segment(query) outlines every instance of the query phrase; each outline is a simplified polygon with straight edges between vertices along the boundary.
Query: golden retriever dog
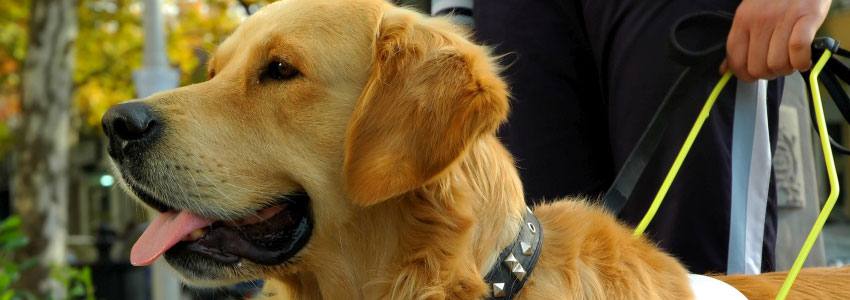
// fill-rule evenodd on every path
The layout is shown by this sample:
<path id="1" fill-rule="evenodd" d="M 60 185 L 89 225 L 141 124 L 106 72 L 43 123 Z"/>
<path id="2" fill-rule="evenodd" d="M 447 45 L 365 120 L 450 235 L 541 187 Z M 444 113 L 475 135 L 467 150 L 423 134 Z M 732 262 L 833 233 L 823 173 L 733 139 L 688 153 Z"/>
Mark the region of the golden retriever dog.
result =
<path id="1" fill-rule="evenodd" d="M 115 169 L 128 193 L 159 213 L 132 249 L 131 263 L 145 266 L 162 257 L 191 285 L 212 286 L 259 278 L 267 279 L 265 297 L 289 299 L 481 299 L 491 295 L 483 277 L 496 264 L 499 253 L 517 237 L 527 207 L 513 159 L 494 134 L 509 113 L 508 89 L 489 50 L 470 41 L 466 31 L 444 19 L 433 18 L 378 0 L 285 0 L 269 5 L 246 20 L 216 51 L 209 64 L 209 80 L 112 107 L 103 120 Z M 576 198 L 534 207 L 544 235 L 539 259 L 517 299 L 692 299 L 686 268 L 646 239 L 631 237 L 631 231 L 601 209 Z M 850 299 L 850 277 L 845 270 L 806 270 L 799 278 L 789 299 Z M 784 275 L 720 277 L 754 300 L 774 297 Z"/>

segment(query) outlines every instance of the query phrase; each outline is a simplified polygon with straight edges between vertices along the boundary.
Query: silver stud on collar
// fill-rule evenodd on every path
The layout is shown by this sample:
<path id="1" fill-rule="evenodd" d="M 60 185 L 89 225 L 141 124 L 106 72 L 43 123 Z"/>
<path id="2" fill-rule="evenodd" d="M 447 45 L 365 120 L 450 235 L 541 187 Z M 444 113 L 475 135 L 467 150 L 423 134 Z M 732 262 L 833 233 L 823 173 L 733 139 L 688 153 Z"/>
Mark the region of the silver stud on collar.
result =
<path id="1" fill-rule="evenodd" d="M 517 264 L 515 268 L 511 269 L 512 273 L 517 280 L 523 280 L 526 274 L 526 270 L 521 266 L 523 265 Z"/>
<path id="2" fill-rule="evenodd" d="M 508 269 L 510 270 L 514 270 L 517 266 L 521 267 L 519 262 L 517 258 L 512 253 L 507 256 L 503 262 Z"/>
<path id="3" fill-rule="evenodd" d="M 526 256 L 529 256 L 533 254 L 531 245 L 525 242 L 520 242 L 521 250 L 522 250 L 522 254 Z"/>
<path id="4" fill-rule="evenodd" d="M 492 293 L 492 297 L 497 297 L 495 298 L 501 297 L 505 297 L 506 295 L 505 287 L 505 283 L 493 283 L 491 293 Z"/>
<path id="5" fill-rule="evenodd" d="M 508 299 L 512 297 L 520 291 L 533 268 L 538 261 L 537 252 L 542 244 L 543 233 L 538 220 L 527 206 L 527 212 L 518 226 L 520 226 L 519 230 L 511 244 L 502 249 L 498 257 L 502 258 L 501 262 L 497 261 L 488 272 L 484 279 L 488 287 L 488 299 L 497 300 Z"/>

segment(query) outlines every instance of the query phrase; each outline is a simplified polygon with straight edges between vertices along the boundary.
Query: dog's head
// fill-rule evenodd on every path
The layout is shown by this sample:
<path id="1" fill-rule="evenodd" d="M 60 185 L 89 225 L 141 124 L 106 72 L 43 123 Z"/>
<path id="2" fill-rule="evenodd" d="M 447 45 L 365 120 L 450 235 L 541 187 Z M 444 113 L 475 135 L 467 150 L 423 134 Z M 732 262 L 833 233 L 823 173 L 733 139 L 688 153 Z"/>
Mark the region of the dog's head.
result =
<path id="1" fill-rule="evenodd" d="M 301 258 L 316 248 L 315 239 L 333 240 L 345 226 L 346 221 L 364 208 L 416 189 L 439 176 L 464 153 L 470 144 L 485 134 L 492 134 L 507 115 L 507 92 L 486 50 L 469 42 L 462 31 L 444 20 L 431 19 L 378 0 L 286 0 L 267 6 L 246 20 L 217 50 L 209 64 L 210 80 L 112 107 L 102 119 L 109 141 L 109 153 L 125 188 L 137 198 L 160 213 L 133 248 L 131 259 L 135 265 L 147 265 L 162 256 L 192 284 L 219 284 L 267 276 L 273 272 L 297 272 Z"/>

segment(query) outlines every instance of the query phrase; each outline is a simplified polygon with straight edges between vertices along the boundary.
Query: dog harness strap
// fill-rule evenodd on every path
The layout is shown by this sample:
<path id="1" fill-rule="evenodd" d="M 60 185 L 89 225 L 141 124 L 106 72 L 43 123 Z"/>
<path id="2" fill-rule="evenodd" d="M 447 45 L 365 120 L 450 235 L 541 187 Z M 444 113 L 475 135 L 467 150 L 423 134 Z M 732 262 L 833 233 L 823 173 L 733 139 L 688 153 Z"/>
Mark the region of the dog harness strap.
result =
<path id="1" fill-rule="evenodd" d="M 496 262 L 486 276 L 485 281 L 490 289 L 490 293 L 486 299 L 496 299 L 500 300 L 511 299 L 518 294 L 531 274 L 539 258 L 543 237 L 543 231 L 538 220 L 531 210 L 527 208 L 517 238 L 500 253 Z"/>

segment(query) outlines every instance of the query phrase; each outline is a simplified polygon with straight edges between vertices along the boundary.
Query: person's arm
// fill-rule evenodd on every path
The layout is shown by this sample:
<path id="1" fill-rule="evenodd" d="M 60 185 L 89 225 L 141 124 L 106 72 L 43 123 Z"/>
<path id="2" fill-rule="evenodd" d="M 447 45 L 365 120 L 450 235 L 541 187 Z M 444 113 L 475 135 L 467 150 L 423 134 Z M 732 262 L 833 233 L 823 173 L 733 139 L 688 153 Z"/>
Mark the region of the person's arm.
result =
<path id="1" fill-rule="evenodd" d="M 743 0 L 737 9 L 732 27 L 727 40 L 727 58 L 720 71 L 731 70 L 740 80 L 751 81 L 761 78 L 770 79 L 789 74 L 797 70 L 807 70 L 811 65 L 811 53 L 810 46 L 818 29 L 824 22 L 832 0 Z"/>

